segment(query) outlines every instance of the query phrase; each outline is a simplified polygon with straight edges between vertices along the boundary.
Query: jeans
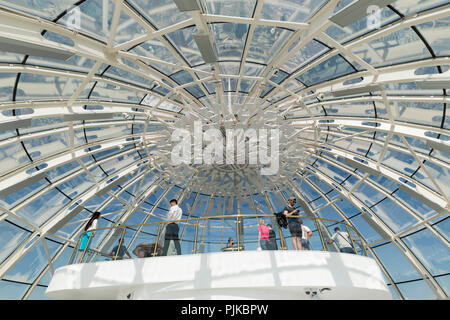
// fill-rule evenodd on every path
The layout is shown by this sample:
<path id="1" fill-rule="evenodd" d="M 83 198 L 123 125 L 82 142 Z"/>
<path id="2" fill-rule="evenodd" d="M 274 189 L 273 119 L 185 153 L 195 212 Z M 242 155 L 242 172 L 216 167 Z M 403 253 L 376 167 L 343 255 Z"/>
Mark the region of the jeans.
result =
<path id="1" fill-rule="evenodd" d="M 355 254 L 354 250 L 352 249 L 354 248 L 348 247 L 343 247 L 345 248 L 340 248 L 340 252 L 344 253 L 348 253 Z"/>
<path id="2" fill-rule="evenodd" d="M 311 244 L 310 243 L 308 239 L 303 239 L 301 240 L 302 248 L 305 250 L 312 250 Z"/>
<path id="3" fill-rule="evenodd" d="M 178 235 L 179 229 L 178 225 L 175 223 L 169 223 L 166 228 L 165 238 L 163 250 L 163 256 L 166 256 L 169 248 L 170 240 L 173 240 L 177 253 L 177 255 L 181 255 L 181 247 L 179 241 Z"/>
<path id="4" fill-rule="evenodd" d="M 278 250 L 277 243 L 275 238 L 270 238 L 269 241 L 269 246 L 270 250 Z"/>
<path id="5" fill-rule="evenodd" d="M 261 239 L 260 242 L 262 251 L 263 250 L 268 250 L 272 249 L 270 247 L 269 241 L 265 239 Z"/>

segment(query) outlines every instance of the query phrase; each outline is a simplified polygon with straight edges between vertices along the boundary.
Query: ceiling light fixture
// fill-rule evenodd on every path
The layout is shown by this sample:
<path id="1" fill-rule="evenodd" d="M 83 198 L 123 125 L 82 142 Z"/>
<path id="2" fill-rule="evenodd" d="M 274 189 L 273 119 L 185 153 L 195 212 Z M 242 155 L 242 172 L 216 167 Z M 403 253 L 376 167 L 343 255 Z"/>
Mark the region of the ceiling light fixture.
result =
<path id="1" fill-rule="evenodd" d="M 61 60 L 67 60 L 72 57 L 74 53 L 67 50 L 62 49 L 55 47 L 56 42 L 55 45 L 47 44 L 36 44 L 26 41 L 18 39 L 12 39 L 0 36 L 0 51 L 3 51 L 28 55 Z"/>
<path id="2" fill-rule="evenodd" d="M 212 37 L 210 34 L 204 34 L 198 33 L 200 34 L 194 34 L 193 37 L 202 56 L 205 63 L 215 63 L 217 62 L 217 58 L 213 48 L 213 44 Z"/>
<path id="3" fill-rule="evenodd" d="M 341 27 L 345 27 L 363 18 L 368 15 L 368 9 L 371 5 L 375 5 L 380 8 L 389 5 L 397 0 L 356 0 L 338 12 L 330 18 L 330 20 Z"/>
<path id="4" fill-rule="evenodd" d="M 197 0 L 174 0 L 175 3 L 180 12 L 195 11 L 200 11 L 200 8 L 198 4 Z"/>

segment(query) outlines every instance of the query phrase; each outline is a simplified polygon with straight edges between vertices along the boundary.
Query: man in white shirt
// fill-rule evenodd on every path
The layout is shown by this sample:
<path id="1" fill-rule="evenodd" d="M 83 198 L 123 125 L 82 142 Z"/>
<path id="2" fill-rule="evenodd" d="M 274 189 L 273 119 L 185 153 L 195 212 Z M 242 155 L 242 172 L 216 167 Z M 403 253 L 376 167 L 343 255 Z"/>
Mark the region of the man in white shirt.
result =
<path id="1" fill-rule="evenodd" d="M 166 227 L 165 238 L 163 250 L 163 255 L 166 256 L 169 248 L 170 241 L 173 240 L 176 249 L 177 255 L 181 255 L 181 248 L 178 237 L 179 229 L 178 224 L 171 222 Z M 177 200 L 173 198 L 170 202 L 171 207 L 167 215 L 167 220 L 169 221 L 180 220 L 182 217 L 182 210 L 177 204 Z"/>
<path id="2" fill-rule="evenodd" d="M 334 228 L 335 233 L 332 236 L 330 240 L 327 241 L 328 244 L 332 244 L 335 241 L 340 251 L 341 252 L 346 253 L 350 253 L 355 254 L 355 252 L 352 246 L 351 241 L 352 241 L 348 233 L 346 232 L 342 232 L 339 227 Z M 352 240 L 355 241 L 357 240 Z"/>
<path id="3" fill-rule="evenodd" d="M 302 237 L 301 242 L 303 251 L 304 250 L 312 250 L 311 243 L 310 245 L 309 239 L 310 239 L 312 235 L 312 230 L 311 232 L 310 228 L 305 225 L 303 225 L 303 220 L 301 219 L 299 219 L 302 230 Z"/>

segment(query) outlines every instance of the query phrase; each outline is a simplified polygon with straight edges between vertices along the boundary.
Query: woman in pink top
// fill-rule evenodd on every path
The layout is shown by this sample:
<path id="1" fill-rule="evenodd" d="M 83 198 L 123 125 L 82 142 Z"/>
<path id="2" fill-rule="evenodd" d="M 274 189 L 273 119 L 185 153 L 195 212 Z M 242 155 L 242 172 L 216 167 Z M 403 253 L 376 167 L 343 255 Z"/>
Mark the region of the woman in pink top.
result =
<path id="1" fill-rule="evenodd" d="M 270 250 L 269 241 L 269 229 L 265 224 L 265 220 L 262 218 L 260 221 L 258 228 L 258 238 L 259 248 L 260 246 L 262 250 Z"/>

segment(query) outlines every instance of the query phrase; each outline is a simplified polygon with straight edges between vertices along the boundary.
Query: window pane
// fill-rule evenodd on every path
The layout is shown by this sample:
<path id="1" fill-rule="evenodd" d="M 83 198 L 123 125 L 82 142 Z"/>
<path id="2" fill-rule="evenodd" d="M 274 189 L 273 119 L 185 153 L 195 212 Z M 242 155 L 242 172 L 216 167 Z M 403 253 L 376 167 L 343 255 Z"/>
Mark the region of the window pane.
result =
<path id="1" fill-rule="evenodd" d="M 433 276 L 450 272 L 450 256 L 448 247 L 446 246 L 428 230 L 425 229 L 421 231 L 413 234 L 402 239 L 415 255 L 425 266 Z"/>

